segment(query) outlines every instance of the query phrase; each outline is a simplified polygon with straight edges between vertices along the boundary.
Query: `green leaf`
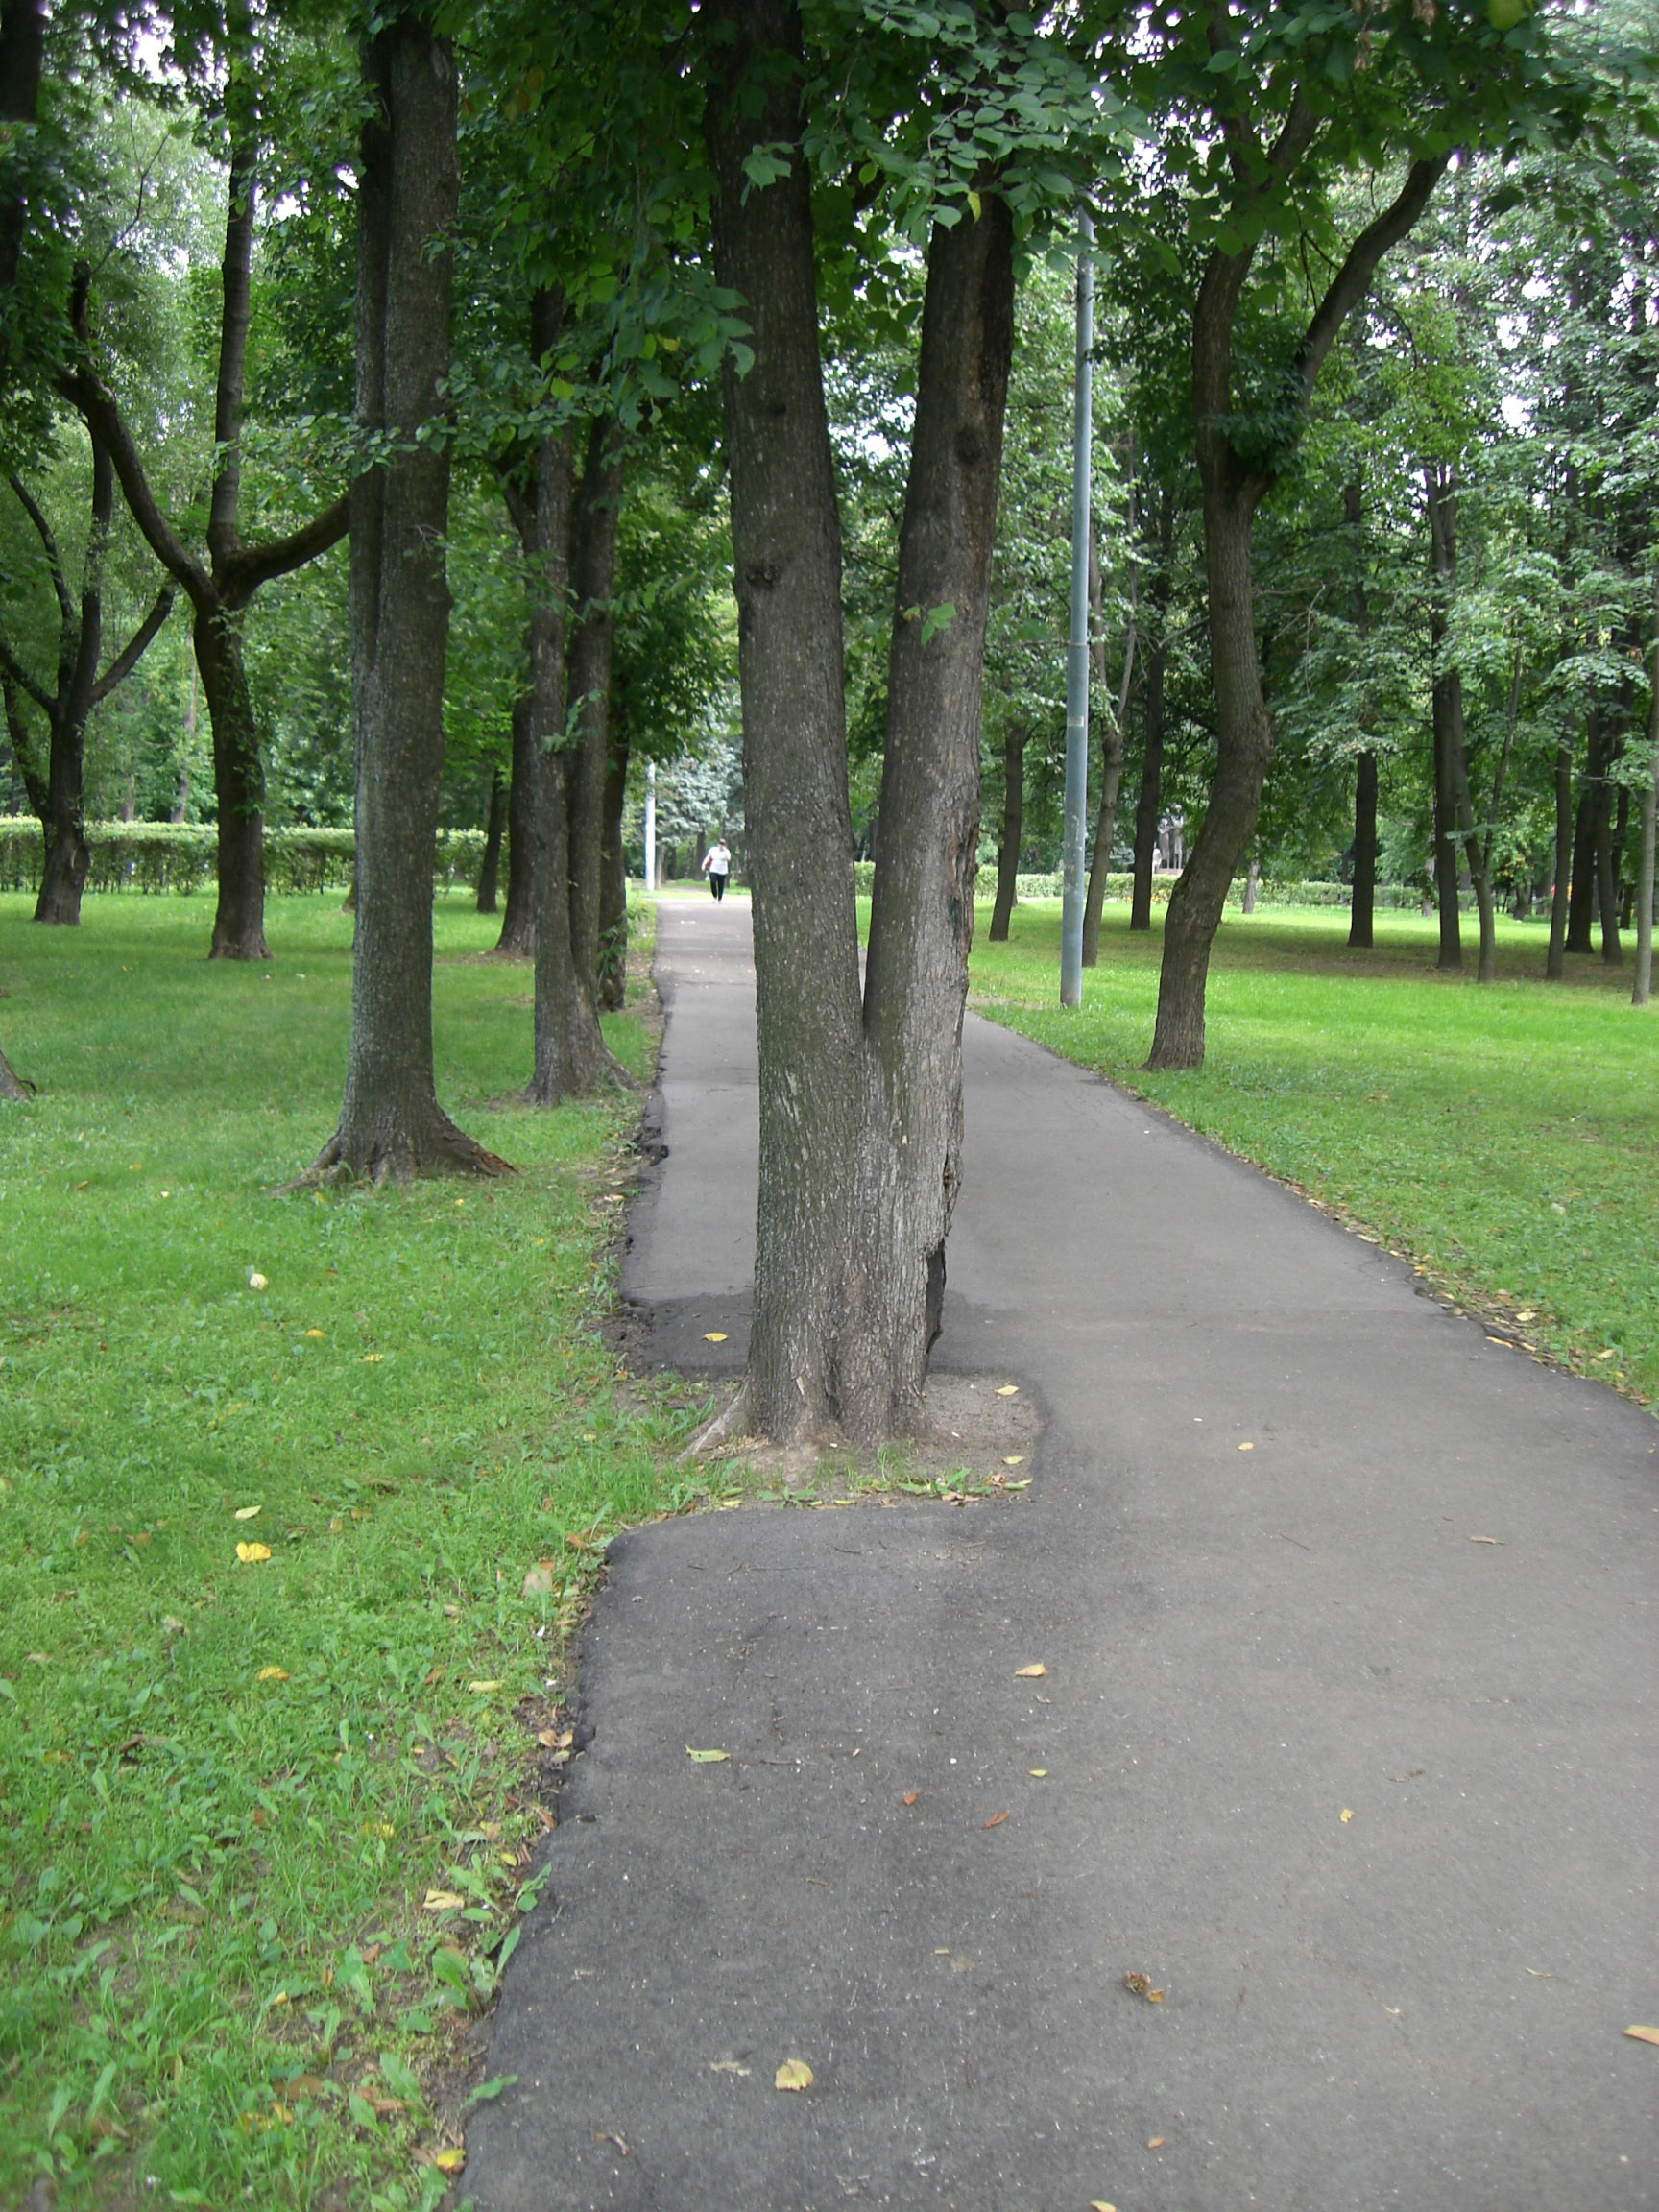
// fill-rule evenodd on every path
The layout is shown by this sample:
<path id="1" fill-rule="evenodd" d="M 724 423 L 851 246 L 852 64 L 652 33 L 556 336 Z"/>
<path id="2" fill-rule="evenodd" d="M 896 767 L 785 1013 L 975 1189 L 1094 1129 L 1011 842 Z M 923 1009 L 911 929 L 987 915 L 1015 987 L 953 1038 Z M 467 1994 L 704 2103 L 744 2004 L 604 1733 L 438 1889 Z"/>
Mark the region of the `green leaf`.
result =
<path id="1" fill-rule="evenodd" d="M 927 610 L 922 623 L 920 642 L 924 649 L 933 637 L 948 627 L 954 619 L 956 609 L 952 603 L 944 603 Z"/>
<path id="2" fill-rule="evenodd" d="M 518 2078 L 515 2073 L 484 2080 L 474 2087 L 464 2102 L 462 2108 L 464 2112 L 498 2097 L 509 2087 L 515 2084 Z"/>

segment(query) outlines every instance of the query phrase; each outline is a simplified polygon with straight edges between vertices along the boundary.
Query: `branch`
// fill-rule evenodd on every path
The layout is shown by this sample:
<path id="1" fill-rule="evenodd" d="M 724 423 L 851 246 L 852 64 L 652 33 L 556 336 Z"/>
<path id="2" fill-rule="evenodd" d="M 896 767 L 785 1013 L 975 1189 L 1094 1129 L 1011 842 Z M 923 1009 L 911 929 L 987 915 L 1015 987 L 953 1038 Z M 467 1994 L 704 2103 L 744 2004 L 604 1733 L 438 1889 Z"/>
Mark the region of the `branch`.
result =
<path id="1" fill-rule="evenodd" d="M 61 371 L 55 379 L 59 392 L 81 413 L 93 436 L 107 447 L 132 517 L 153 553 L 195 602 L 213 598 L 212 579 L 173 530 L 151 491 L 142 462 L 114 396 L 84 361 L 72 371 Z"/>
<path id="2" fill-rule="evenodd" d="M 13 473 L 9 478 L 12 488 L 40 538 L 47 557 L 53 586 L 64 623 L 72 624 L 75 618 L 75 610 L 55 539 L 47 519 L 18 476 Z"/>
<path id="3" fill-rule="evenodd" d="M 32 678 L 7 646 L 4 640 L 0 638 L 0 673 L 10 685 L 21 689 L 44 711 L 50 714 L 54 705 L 52 697 Z"/>
<path id="4" fill-rule="evenodd" d="M 133 669 L 158 633 L 170 613 L 175 596 L 174 587 L 170 584 L 162 589 L 138 630 L 92 688 L 92 705 L 98 704 L 118 686 Z"/>
<path id="5" fill-rule="evenodd" d="M 1383 256 L 1409 232 L 1421 215 L 1451 158 L 1451 152 L 1413 161 L 1399 193 L 1389 206 L 1359 234 L 1318 305 L 1297 352 L 1296 365 L 1304 404 L 1310 397 L 1319 371 L 1346 319 L 1365 294 Z"/>
<path id="6" fill-rule="evenodd" d="M 212 486 L 207 536 L 208 551 L 216 570 L 222 571 L 237 551 L 237 510 L 239 505 L 244 370 L 250 323 L 251 269 L 254 220 L 255 156 L 253 148 L 246 143 L 233 146 L 229 171 L 226 240 L 222 264 L 222 306 L 219 363 L 215 397 L 216 472 Z"/>
<path id="7" fill-rule="evenodd" d="M 0 693 L 8 734 L 18 772 L 22 778 L 31 805 L 43 822 L 49 810 L 50 794 L 47 781 L 32 763 L 29 736 L 16 697 L 16 688 L 4 665 L 0 663 Z"/>
<path id="8" fill-rule="evenodd" d="M 259 545 L 239 548 L 225 565 L 222 589 L 224 600 L 231 606 L 243 606 L 263 584 L 296 570 L 347 537 L 349 525 L 349 494 L 345 493 L 301 528 L 283 538 Z"/>

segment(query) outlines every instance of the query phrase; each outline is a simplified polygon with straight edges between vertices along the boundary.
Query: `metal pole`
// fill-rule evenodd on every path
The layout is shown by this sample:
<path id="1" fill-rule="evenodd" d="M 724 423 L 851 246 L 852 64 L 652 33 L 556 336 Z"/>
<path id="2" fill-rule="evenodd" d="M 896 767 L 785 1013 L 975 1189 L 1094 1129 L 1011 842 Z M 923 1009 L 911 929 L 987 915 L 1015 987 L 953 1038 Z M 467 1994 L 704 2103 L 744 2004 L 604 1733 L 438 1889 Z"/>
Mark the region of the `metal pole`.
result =
<path id="1" fill-rule="evenodd" d="M 1078 208 L 1070 613 L 1068 663 L 1067 729 L 1063 840 L 1063 901 L 1060 1001 L 1063 1007 L 1080 1006 L 1082 992 L 1082 933 L 1085 899 L 1084 854 L 1089 733 L 1088 589 L 1092 432 L 1093 265 L 1093 226 L 1087 207 Z"/>
<path id="2" fill-rule="evenodd" d="M 656 891 L 656 765 L 654 759 L 646 762 L 645 782 L 643 843 L 643 867 L 644 884 L 647 891 Z"/>

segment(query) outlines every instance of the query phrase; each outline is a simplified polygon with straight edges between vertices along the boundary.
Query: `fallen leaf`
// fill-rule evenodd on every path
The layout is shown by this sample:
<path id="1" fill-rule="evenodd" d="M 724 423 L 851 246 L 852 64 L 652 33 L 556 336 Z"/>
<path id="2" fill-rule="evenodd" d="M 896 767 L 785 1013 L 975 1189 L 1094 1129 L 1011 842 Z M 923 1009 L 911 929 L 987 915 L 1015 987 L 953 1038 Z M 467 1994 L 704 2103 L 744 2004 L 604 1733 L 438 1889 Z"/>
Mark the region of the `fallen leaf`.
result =
<path id="1" fill-rule="evenodd" d="M 272 1555 L 270 1548 L 262 1543 L 237 1542 L 236 1554 L 239 1563 L 256 1563 L 268 1561 Z"/>
<path id="2" fill-rule="evenodd" d="M 1010 1815 L 1007 1809 L 995 1814 L 980 1825 L 985 1829 L 991 1829 L 1006 1821 Z"/>
<path id="3" fill-rule="evenodd" d="M 1547 1979 L 1554 1979 L 1552 1971 L 1527 1968 L 1524 1970 L 1532 1978 Z"/>
<path id="4" fill-rule="evenodd" d="M 553 1588 L 553 1561 L 541 1561 L 529 1570 L 524 1576 L 521 1593 L 524 1598 L 550 1595 Z"/>
<path id="5" fill-rule="evenodd" d="M 1016 1671 L 1016 1678 L 1042 1678 L 1046 1676 L 1046 1665 L 1040 1662 L 1027 1665 Z"/>
<path id="6" fill-rule="evenodd" d="M 1339 1818 L 1344 1825 L 1350 1823 L 1355 1816 L 1354 1810 L 1350 1808 L 1344 1808 L 1340 1811 Z"/>
<path id="7" fill-rule="evenodd" d="M 775 2087 L 780 2090 L 800 2092 L 813 2085 L 814 2078 L 810 2068 L 805 2062 L 798 2059 L 789 2059 L 779 2065 L 775 2077 Z"/>
<path id="8" fill-rule="evenodd" d="M 722 1763 L 729 1760 L 731 1754 L 719 1749 L 697 1749 L 687 1746 L 686 1754 L 694 1763 L 705 1764 Z"/>
<path id="9" fill-rule="evenodd" d="M 383 1359 L 383 1354 L 376 1352 L 362 1356 L 362 1363 L 380 1363 Z"/>
<path id="10" fill-rule="evenodd" d="M 482 1679 L 469 1682 L 469 1693 L 475 1695 L 491 1695 L 500 1690 L 501 1684 L 499 1679 Z"/>
<path id="11" fill-rule="evenodd" d="M 460 2171 L 466 2163 L 466 2154 L 464 2149 L 447 2147 L 435 2153 L 433 2164 L 440 2172 L 452 2173 Z"/>
<path id="12" fill-rule="evenodd" d="M 709 2062 L 710 2070 L 746 2078 L 753 2072 L 751 2068 L 733 2059 Z"/>
<path id="13" fill-rule="evenodd" d="M 321 1329 L 312 1328 L 302 1332 L 304 1338 L 312 1340 L 320 1340 L 324 1338 L 325 1334 Z"/>
<path id="14" fill-rule="evenodd" d="M 1610 1346 L 1593 1357 L 1598 1361 L 1604 1361 L 1616 1357 L 1616 1348 Z"/>
<path id="15" fill-rule="evenodd" d="M 1022 1463 L 1025 1455 L 1018 1454 L 1005 1456 L 1002 1463 L 1007 1466 L 1017 1466 Z"/>
<path id="16" fill-rule="evenodd" d="M 255 1270 L 250 1270 L 248 1277 L 249 1287 L 255 1291 L 262 1291 L 268 1287 L 268 1278 L 263 1274 Z"/>
<path id="17" fill-rule="evenodd" d="M 275 1681 L 285 1681 L 290 1678 L 287 1671 L 272 1664 L 258 1670 L 255 1679 L 260 1682 Z"/>
<path id="18" fill-rule="evenodd" d="M 1392 1779 L 1397 1783 L 1403 1783 L 1421 1776 L 1426 1770 L 1421 1768 L 1414 1768 L 1401 1774 L 1394 1775 Z"/>
<path id="19" fill-rule="evenodd" d="M 1007 1396 L 1019 1394 L 1019 1385 L 1007 1384 L 998 1386 L 996 1394 L 1002 1396 Z"/>
<path id="20" fill-rule="evenodd" d="M 1104 2200 L 1094 2200 L 1090 2202 L 1090 2212 L 1116 2212 L 1116 2206 Z"/>
<path id="21" fill-rule="evenodd" d="M 1047 1779 L 1047 1769 L 1033 1768 L 1027 1770 L 1029 1777 L 1036 1779 Z"/>
<path id="22" fill-rule="evenodd" d="M 1623 2032 L 1625 2036 L 1659 2046 L 1659 2028 L 1642 2025 L 1631 2025 Z"/>
<path id="23" fill-rule="evenodd" d="M 1123 1979 L 1125 1987 L 1150 2004 L 1162 2004 L 1166 1991 L 1152 1986 L 1148 1976 L 1132 1970 L 1125 1973 Z"/>
<path id="24" fill-rule="evenodd" d="M 705 1332 L 705 1340 L 714 1344 L 729 1340 L 727 1333 L 718 1331 Z"/>
<path id="25" fill-rule="evenodd" d="M 1166 2136 L 1158 2135 L 1147 2139 L 1146 2148 L 1152 2150 L 1163 2148 L 1166 2140 Z"/>
<path id="26" fill-rule="evenodd" d="M 902 1803 L 907 1807 L 913 1806 L 919 1801 L 920 1791 L 913 1791 L 903 1794 Z"/>
<path id="27" fill-rule="evenodd" d="M 441 1679 L 443 1671 L 441 1667 L 434 1665 L 422 1677 L 422 1686 L 429 1686 Z"/>
<path id="28" fill-rule="evenodd" d="M 237 1508 L 234 1513 L 233 1518 L 238 1522 L 247 1522 L 258 1516 L 262 1510 L 262 1506 L 257 1503 Z"/>
<path id="29" fill-rule="evenodd" d="M 1243 1441 L 1238 1444 L 1238 1449 L 1241 1452 L 1246 1452 L 1253 1451 L 1254 1447 L 1253 1442 L 1247 1441 Z"/>
<path id="30" fill-rule="evenodd" d="M 422 1910 L 429 1911 L 444 1911 L 461 1908 L 465 1901 L 461 1894 L 447 1890 L 433 1888 L 427 1891 L 422 1901 Z"/>
<path id="31" fill-rule="evenodd" d="M 1518 1322 L 1523 1323 L 1530 1322 L 1537 1317 L 1535 1310 L 1527 1309 L 1517 1312 L 1515 1317 Z"/>
<path id="32" fill-rule="evenodd" d="M 630 2148 L 624 2138 L 618 2133 L 611 2131 L 602 2131 L 595 2134 L 594 2139 L 596 2143 L 611 2142 L 624 2157 L 630 2154 Z"/>

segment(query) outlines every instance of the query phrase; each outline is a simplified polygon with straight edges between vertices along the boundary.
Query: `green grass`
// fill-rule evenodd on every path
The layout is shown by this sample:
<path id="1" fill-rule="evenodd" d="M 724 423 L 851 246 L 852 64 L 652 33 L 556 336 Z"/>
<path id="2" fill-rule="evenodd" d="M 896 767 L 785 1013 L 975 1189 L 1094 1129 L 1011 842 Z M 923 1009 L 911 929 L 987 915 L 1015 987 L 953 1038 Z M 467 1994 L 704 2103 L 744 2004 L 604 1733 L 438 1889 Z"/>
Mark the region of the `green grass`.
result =
<path id="1" fill-rule="evenodd" d="M 0 1111 L 0 2203 L 17 2203 L 36 2172 L 58 2175 L 61 2204 L 423 2205 L 442 2188 L 432 2155 L 455 2135 L 460 2033 L 489 1996 L 520 1903 L 533 1839 L 537 1730 L 556 1731 L 557 1657 L 606 1530 L 677 1503 L 666 1460 L 684 1422 L 651 1394 L 614 1392 L 612 1357 L 591 1325 L 611 1300 L 610 1242 L 633 1107 L 615 1100 L 537 1116 L 511 1102 L 530 1069 L 529 972 L 479 960 L 496 928 L 456 897 L 436 909 L 439 1094 L 465 1128 L 524 1170 L 511 1180 L 276 1198 L 331 1130 L 343 1077 L 351 935 L 337 896 L 273 902 L 267 965 L 208 965 L 203 900 L 95 898 L 79 932 L 35 929 L 24 899 L 0 898 L 0 1041 L 38 1097 Z M 613 1049 L 644 1073 L 652 1041 L 630 1016 L 606 1024 Z"/>
<path id="2" fill-rule="evenodd" d="M 1099 967 L 1086 974 L 1081 1010 L 1058 1008 L 1059 904 L 1047 902 L 1017 910 L 1008 945 L 988 944 L 984 910 L 972 966 L 972 1003 L 980 1011 L 1116 1080 L 1308 1193 L 1410 1260 L 1453 1300 L 1511 1320 L 1522 1340 L 1647 1403 L 1659 1390 L 1659 1011 L 1629 1007 L 1630 967 L 1608 974 L 1598 959 L 1572 959 L 1566 985 L 1545 985 L 1543 926 L 1500 925 L 1500 980 L 1490 988 L 1434 973 L 1434 924 L 1398 913 L 1379 916 L 1374 952 L 1348 951 L 1346 913 L 1271 909 L 1247 920 L 1230 913 L 1217 939 L 1209 983 L 1206 1065 L 1198 1073 L 1146 1073 L 1163 937 L 1128 933 L 1126 907 L 1108 908 Z"/>

